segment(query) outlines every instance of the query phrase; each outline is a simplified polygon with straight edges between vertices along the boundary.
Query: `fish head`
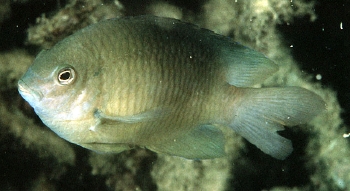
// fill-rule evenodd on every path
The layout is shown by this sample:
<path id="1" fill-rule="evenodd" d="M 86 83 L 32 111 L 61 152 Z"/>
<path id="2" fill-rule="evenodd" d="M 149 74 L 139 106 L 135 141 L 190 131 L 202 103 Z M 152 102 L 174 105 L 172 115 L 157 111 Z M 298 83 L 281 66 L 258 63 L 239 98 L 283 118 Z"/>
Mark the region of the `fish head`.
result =
<path id="1" fill-rule="evenodd" d="M 89 75 L 89 67 L 88 56 L 82 55 L 79 48 L 67 48 L 60 45 L 49 50 L 45 50 L 39 53 L 31 66 L 18 82 L 18 90 L 20 94 L 33 108 L 42 121 L 46 125 L 60 136 L 72 142 L 76 142 L 80 140 L 71 141 L 74 131 L 80 133 L 96 123 L 94 116 L 94 112 L 98 99 L 99 91 L 95 84 L 98 80 L 96 75 Z M 79 127 L 71 125 L 81 124 Z"/>

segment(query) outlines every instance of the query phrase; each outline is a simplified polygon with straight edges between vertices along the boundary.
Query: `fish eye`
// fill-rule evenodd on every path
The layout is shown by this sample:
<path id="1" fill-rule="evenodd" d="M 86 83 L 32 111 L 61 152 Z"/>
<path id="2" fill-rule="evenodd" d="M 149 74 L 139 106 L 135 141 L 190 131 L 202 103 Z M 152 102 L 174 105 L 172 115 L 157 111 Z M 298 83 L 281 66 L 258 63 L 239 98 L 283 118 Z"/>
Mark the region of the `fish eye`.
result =
<path id="1" fill-rule="evenodd" d="M 69 67 L 61 69 L 58 73 L 57 79 L 59 83 L 59 84 L 63 85 L 67 85 L 71 83 L 75 80 L 75 70 L 73 68 Z"/>

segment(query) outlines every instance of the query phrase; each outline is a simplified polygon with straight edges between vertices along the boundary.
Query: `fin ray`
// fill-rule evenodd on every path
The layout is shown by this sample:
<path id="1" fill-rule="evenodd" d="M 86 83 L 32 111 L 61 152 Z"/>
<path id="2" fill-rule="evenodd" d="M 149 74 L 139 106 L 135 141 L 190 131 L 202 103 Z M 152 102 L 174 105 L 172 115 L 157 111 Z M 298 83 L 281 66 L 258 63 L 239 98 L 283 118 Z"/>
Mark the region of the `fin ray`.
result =
<path id="1" fill-rule="evenodd" d="M 251 88 L 241 89 L 243 92 L 243 99 L 238 103 L 238 107 L 234 109 L 234 116 L 231 122 L 230 127 L 264 152 L 278 159 L 285 159 L 292 151 L 292 146 L 291 141 L 277 134 L 277 131 L 284 130 L 283 125 L 292 126 L 305 123 L 311 119 L 324 109 L 325 107 L 323 100 L 317 95 L 312 92 L 302 88 L 296 87 L 286 87 L 284 88 L 265 88 L 255 89 Z"/>
<path id="2" fill-rule="evenodd" d="M 225 149 L 224 151 L 225 143 L 225 139 L 220 129 L 219 129 L 213 125 L 202 125 L 197 127 L 191 131 L 174 139 L 162 144 L 150 146 L 148 148 L 157 152 L 183 157 L 189 159 L 207 159 L 221 157 L 225 155 Z"/>
<path id="3" fill-rule="evenodd" d="M 228 83 L 237 87 L 250 87 L 256 84 L 262 83 L 263 81 L 277 71 L 278 71 L 278 66 L 272 61 L 263 55 L 263 54 L 249 48 L 243 46 L 237 43 L 231 43 L 231 46 L 226 46 L 222 52 L 225 64 L 226 64 L 226 79 Z"/>

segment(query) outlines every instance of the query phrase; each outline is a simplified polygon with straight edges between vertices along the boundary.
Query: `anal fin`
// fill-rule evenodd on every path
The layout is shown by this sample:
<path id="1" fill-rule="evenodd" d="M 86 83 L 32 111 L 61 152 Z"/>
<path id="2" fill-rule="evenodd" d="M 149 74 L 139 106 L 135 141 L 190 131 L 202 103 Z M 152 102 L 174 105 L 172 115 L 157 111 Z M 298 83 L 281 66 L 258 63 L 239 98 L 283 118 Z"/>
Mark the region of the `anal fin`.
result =
<path id="1" fill-rule="evenodd" d="M 175 139 L 173 139 L 158 145 L 148 146 L 149 149 L 160 153 L 164 153 L 189 159 L 207 159 L 216 158 L 220 157 L 225 156 L 225 139 L 223 135 L 221 130 L 216 127 L 217 126 L 207 124 L 209 125 L 201 125 L 197 127 L 191 131 L 185 134 L 181 134 L 180 136 Z"/>

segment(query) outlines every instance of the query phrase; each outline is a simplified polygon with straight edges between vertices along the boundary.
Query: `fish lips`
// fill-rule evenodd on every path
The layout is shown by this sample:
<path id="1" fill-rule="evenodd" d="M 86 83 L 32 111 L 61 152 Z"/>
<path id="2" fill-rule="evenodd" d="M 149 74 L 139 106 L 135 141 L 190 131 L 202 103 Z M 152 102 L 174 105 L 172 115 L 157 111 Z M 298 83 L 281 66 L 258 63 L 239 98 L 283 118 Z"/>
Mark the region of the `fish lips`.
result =
<path id="1" fill-rule="evenodd" d="M 41 101 L 43 97 L 42 93 L 29 87 L 21 78 L 18 82 L 18 90 L 20 94 L 29 104 L 33 106 L 37 103 Z"/>

